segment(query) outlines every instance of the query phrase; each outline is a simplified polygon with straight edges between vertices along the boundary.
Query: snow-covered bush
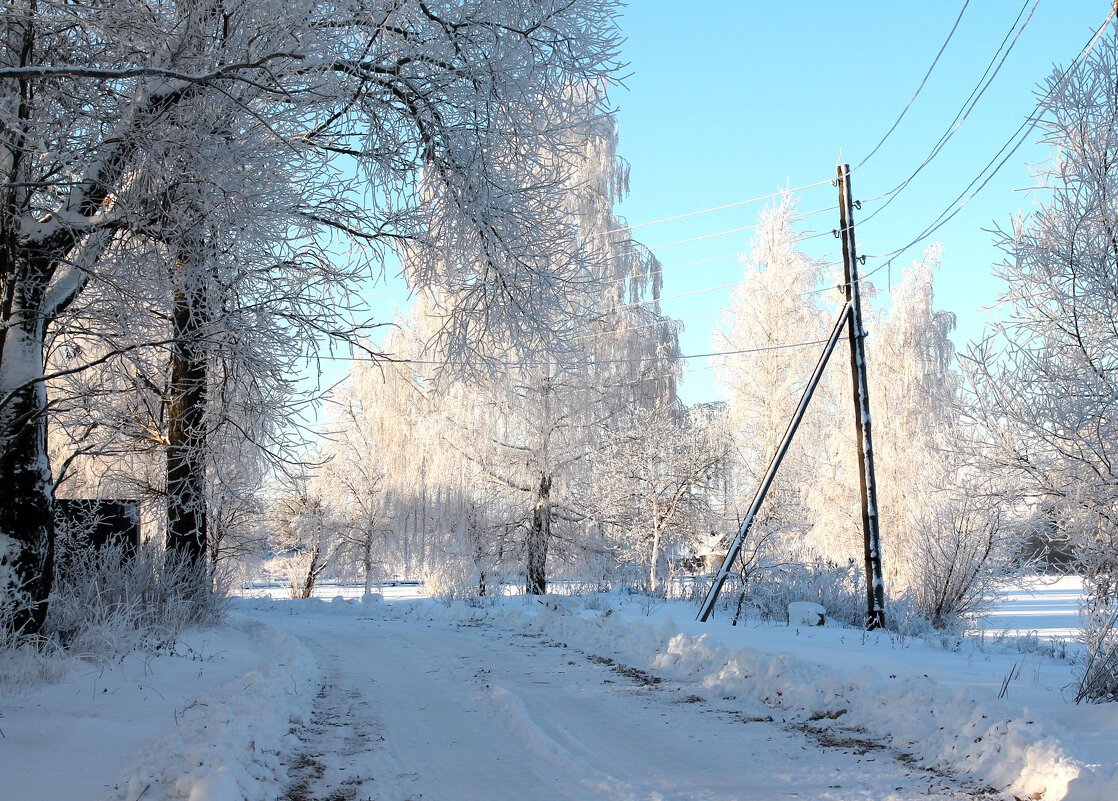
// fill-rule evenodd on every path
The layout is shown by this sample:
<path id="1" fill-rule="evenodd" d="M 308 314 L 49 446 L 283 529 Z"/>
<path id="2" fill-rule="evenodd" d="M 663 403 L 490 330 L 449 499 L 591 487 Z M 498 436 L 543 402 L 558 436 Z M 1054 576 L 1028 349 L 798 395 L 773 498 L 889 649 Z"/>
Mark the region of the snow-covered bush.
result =
<path id="1" fill-rule="evenodd" d="M 610 550 L 594 548 L 581 550 L 575 555 L 569 570 L 570 582 L 569 581 L 570 594 L 592 598 L 595 594 L 608 593 L 618 581 L 617 573 L 618 567 L 615 555 Z"/>
<path id="2" fill-rule="evenodd" d="M 271 565 L 289 578 L 292 598 L 304 599 L 312 596 L 316 582 L 328 570 L 334 567 L 341 542 L 340 532 L 342 525 L 334 509 L 328 505 L 321 488 L 312 478 L 311 472 L 288 476 L 282 479 L 270 512 L 272 546 L 278 556 Z"/>
<path id="3" fill-rule="evenodd" d="M 74 549 L 58 567 L 46 630 L 74 655 L 104 657 L 138 648 L 159 648 L 173 643 L 179 633 L 190 627 L 215 623 L 223 616 L 226 596 L 221 588 L 215 588 L 211 576 L 150 542 L 132 552 L 119 545 Z"/>
<path id="4" fill-rule="evenodd" d="M 280 575 L 288 587 L 291 599 L 302 599 L 311 597 L 318 578 L 326 566 L 322 563 L 320 551 L 312 546 L 306 548 L 288 551 L 268 561 L 266 565 L 267 572 Z"/>
<path id="5" fill-rule="evenodd" d="M 840 566 L 817 558 L 798 561 L 802 555 L 785 562 L 775 562 L 771 556 L 768 564 L 750 572 L 743 596 L 741 580 L 733 577 L 725 586 L 718 606 L 734 618 L 754 617 L 764 620 L 785 621 L 789 604 L 806 601 L 819 604 L 825 608 L 827 621 L 857 628 L 864 627 L 866 611 L 864 572 L 855 561 Z M 930 636 L 936 631 L 914 592 L 904 592 L 886 595 L 886 629 L 901 638 Z M 705 594 L 706 586 L 695 585 L 701 592 L 696 592 L 696 601 Z"/>
<path id="6" fill-rule="evenodd" d="M 1118 702 L 1118 615 L 1118 611 L 1106 611 L 1093 610 L 1085 613 L 1080 639 L 1085 649 L 1085 655 L 1076 692 L 1076 704 L 1083 701 L 1102 702 Z"/>
<path id="7" fill-rule="evenodd" d="M 429 555 L 420 572 L 420 576 L 426 596 L 448 603 L 454 600 L 475 600 L 489 596 L 495 590 L 491 587 L 485 587 L 486 595 L 482 595 L 482 584 L 481 573 L 475 561 L 462 554 L 448 551 L 446 552 L 434 552 Z"/>
<path id="8" fill-rule="evenodd" d="M 907 593 L 935 628 L 951 629 L 964 619 L 971 619 L 985 611 L 1005 576 L 1010 559 L 1010 544 L 1002 524 L 1002 517 L 997 501 L 952 494 L 931 501 L 905 543 Z"/>
<path id="9" fill-rule="evenodd" d="M 18 693 L 41 682 L 59 681 L 65 674 L 70 660 L 61 647 L 49 637 L 17 637 L 10 629 L 0 628 L 0 698 Z"/>
<path id="10" fill-rule="evenodd" d="M 862 571 L 856 564 L 836 565 L 822 561 L 784 563 L 753 572 L 742 596 L 740 583 L 736 588 L 728 584 L 721 597 L 733 613 L 741 598 L 741 612 L 748 616 L 755 616 L 765 620 L 786 620 L 788 605 L 795 602 L 808 601 L 820 604 L 827 610 L 827 618 L 853 626 L 862 626 L 865 612 L 865 602 L 862 589 Z"/>

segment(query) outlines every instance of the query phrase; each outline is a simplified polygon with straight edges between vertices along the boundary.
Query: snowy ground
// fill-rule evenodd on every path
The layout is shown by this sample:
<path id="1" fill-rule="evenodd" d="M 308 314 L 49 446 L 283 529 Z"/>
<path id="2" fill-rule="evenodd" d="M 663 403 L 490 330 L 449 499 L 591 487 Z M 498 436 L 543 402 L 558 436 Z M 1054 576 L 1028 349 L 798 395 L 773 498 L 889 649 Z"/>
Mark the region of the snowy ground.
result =
<path id="1" fill-rule="evenodd" d="M 1034 634 L 1041 640 L 1063 639 L 1072 640 L 1077 636 L 1079 623 L 1078 606 L 1083 584 L 1078 577 L 1039 577 L 1007 592 L 983 622 L 986 633 L 992 635 L 1003 633 L 1019 636 Z"/>
<path id="2" fill-rule="evenodd" d="M 624 595 L 550 600 L 550 607 L 519 597 L 485 610 L 415 599 L 415 587 L 386 590 L 387 602 L 243 600 L 228 628 L 187 638 L 173 654 L 125 659 L 107 669 L 78 664 L 63 682 L 0 701 L 0 796 L 11 801 L 65 799 L 364 801 L 499 801 L 503 799 L 644 799 L 660 801 L 751 799 L 959 799 L 996 789 L 1001 797 L 1112 801 L 1118 797 L 1118 770 L 1113 751 L 1118 722 L 1116 705 L 1076 708 L 1064 698 L 1071 667 L 1047 646 L 1028 654 L 1006 649 L 1005 629 L 1036 630 L 1038 644 L 1063 628 L 1077 589 L 1065 583 L 1021 592 L 990 617 L 981 647 L 955 640 L 930 643 L 845 629 L 694 623 L 692 608 L 667 604 L 651 611 Z"/>

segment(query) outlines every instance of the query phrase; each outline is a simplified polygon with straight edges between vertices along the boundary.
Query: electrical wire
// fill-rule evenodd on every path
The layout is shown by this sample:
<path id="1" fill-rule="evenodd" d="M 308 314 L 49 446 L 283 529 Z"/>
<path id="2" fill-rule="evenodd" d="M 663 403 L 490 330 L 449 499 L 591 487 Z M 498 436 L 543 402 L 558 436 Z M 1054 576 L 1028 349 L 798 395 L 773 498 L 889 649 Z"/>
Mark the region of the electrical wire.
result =
<path id="1" fill-rule="evenodd" d="M 762 228 L 767 223 L 758 223 L 737 228 L 654 246 L 642 246 L 648 250 L 654 252 L 677 246 L 711 239 Z M 793 215 L 789 218 L 789 222 L 798 221 L 819 214 L 838 209 L 838 205 L 834 205 Z"/>
<path id="2" fill-rule="evenodd" d="M 786 189 L 773 193 L 709 208 L 675 215 L 634 225 L 626 225 L 604 232 L 608 234 L 629 231 L 709 213 L 715 212 L 747 205 L 824 185 L 830 183 L 832 179 L 825 179 L 817 182 Z"/>
<path id="3" fill-rule="evenodd" d="M 1041 119 L 1040 112 L 1043 105 L 1052 95 L 1088 57 L 1107 26 L 1116 16 L 1116 8 L 1112 7 L 1110 12 L 1088 43 L 1036 104 L 1032 113 L 1028 116 L 956 198 L 922 231 L 906 244 L 888 253 L 873 257 L 887 260 L 860 278 L 862 280 L 891 265 L 901 254 L 930 236 L 949 222 L 980 193 L 1021 146 Z"/>
<path id="4" fill-rule="evenodd" d="M 736 287 L 741 282 L 735 281 L 735 282 L 673 295 L 664 296 L 629 302 L 624 304 L 619 304 L 618 308 L 626 308 L 656 303 L 667 300 L 671 300 L 699 295 Z"/>
<path id="5" fill-rule="evenodd" d="M 741 256 L 741 250 L 736 250 L 732 252 L 701 260 L 651 271 L 648 277 L 665 274 L 681 270 L 712 264 Z M 411 289 L 403 289 L 386 292 L 362 295 L 362 299 L 381 297 L 410 293 Z M 633 280 L 632 276 L 624 276 L 600 282 L 602 287 L 606 287 Z"/>
<path id="6" fill-rule="evenodd" d="M 866 224 L 891 204 L 896 197 L 940 154 L 947 143 L 963 125 L 989 87 L 996 78 L 1010 53 L 1033 16 L 1040 0 L 1025 0 L 1016 17 L 978 82 L 962 105 L 949 125 L 925 158 L 908 177 L 886 192 L 876 197 L 861 202 L 872 203 L 887 197 L 885 202 L 876 208 L 861 224 Z M 1024 23 L 1017 27 L 1030 1 L 1033 5 Z M 1015 29 L 1017 33 L 1009 40 Z"/>
<path id="7" fill-rule="evenodd" d="M 609 333 L 615 335 L 659 327 L 665 324 L 673 324 L 685 322 L 694 319 L 711 316 L 722 312 L 721 307 L 683 317 L 662 317 L 656 320 L 641 324 L 609 331 Z M 602 337 L 602 332 L 592 332 L 571 337 L 571 341 L 578 341 Z"/>
<path id="8" fill-rule="evenodd" d="M 589 359 L 565 361 L 505 360 L 484 359 L 484 363 L 510 368 L 525 367 L 543 367 L 556 365 L 569 366 L 590 366 L 610 364 L 640 363 L 669 358 L 675 362 L 724 356 L 769 352 L 825 344 L 828 340 L 822 339 L 750 348 L 666 357 L 649 356 L 634 358 L 612 359 Z M 368 357 L 350 357 L 330 355 L 319 355 L 317 359 L 323 361 L 345 361 L 361 363 L 392 364 L 409 364 L 439 366 L 463 366 L 468 363 L 461 362 L 455 363 L 440 360 L 400 359 L 387 356 L 382 358 Z"/>
<path id="9" fill-rule="evenodd" d="M 677 241 L 651 247 L 640 245 L 641 249 L 653 252 L 691 243 L 713 239 L 762 228 L 767 223 L 756 223 L 751 225 Z M 677 271 L 705 265 L 740 256 L 742 251 L 737 249 L 731 253 L 658 270 L 650 271 L 649 276 Z M 412 294 L 412 290 L 408 288 L 362 295 L 362 299 L 368 299 Z M 793 215 L 789 218 L 789 222 L 794 222 L 839 208 L 835 205 Z M 603 288 L 632 280 L 632 276 L 622 276 L 599 282 Z M 800 241 L 816 238 L 819 234 L 802 237 Z M 656 302 L 655 299 L 641 302 Z"/>
<path id="10" fill-rule="evenodd" d="M 620 304 L 615 308 L 619 309 L 657 303 L 664 301 L 694 296 L 727 289 L 735 288 L 740 285 L 742 281 L 737 281 L 730 283 L 716 286 L 672 295 L 651 298 Z M 789 270 L 787 274 L 794 274 L 821 270 L 841 264 L 841 262 L 813 262 L 812 265 L 793 271 Z"/>
<path id="11" fill-rule="evenodd" d="M 965 0 L 956 20 L 943 44 L 934 58 L 923 79 L 910 99 L 893 124 L 878 143 L 864 159 L 853 169 L 858 170 L 873 157 L 896 129 L 923 89 L 956 31 L 969 4 L 970 0 Z"/>

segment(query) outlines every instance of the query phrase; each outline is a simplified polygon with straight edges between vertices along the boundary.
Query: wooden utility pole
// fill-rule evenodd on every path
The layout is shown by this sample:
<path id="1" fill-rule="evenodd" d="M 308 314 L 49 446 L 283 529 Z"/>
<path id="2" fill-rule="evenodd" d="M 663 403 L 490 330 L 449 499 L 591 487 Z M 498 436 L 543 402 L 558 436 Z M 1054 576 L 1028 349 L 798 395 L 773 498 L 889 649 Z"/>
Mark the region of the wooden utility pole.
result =
<path id="1" fill-rule="evenodd" d="M 697 619 L 704 622 L 709 618 L 734 561 L 747 537 L 806 411 L 808 405 L 845 326 L 850 344 L 859 463 L 867 600 L 866 628 L 871 630 L 884 627 L 884 584 L 881 565 L 881 555 L 876 486 L 873 463 L 871 424 L 863 325 L 860 303 L 860 282 L 855 241 L 849 164 L 838 168 L 840 227 L 844 265 L 846 302 L 762 481 L 700 609 Z"/>
<path id="2" fill-rule="evenodd" d="M 840 220 L 840 235 L 842 243 L 846 297 L 850 310 L 848 337 L 850 346 L 856 428 L 860 459 L 859 464 L 867 601 L 866 628 L 870 630 L 884 626 L 884 585 L 881 563 L 881 547 L 876 486 L 873 461 L 872 432 L 865 349 L 865 332 L 860 305 L 860 282 L 854 232 L 853 209 L 849 165 L 841 165 L 838 169 Z"/>

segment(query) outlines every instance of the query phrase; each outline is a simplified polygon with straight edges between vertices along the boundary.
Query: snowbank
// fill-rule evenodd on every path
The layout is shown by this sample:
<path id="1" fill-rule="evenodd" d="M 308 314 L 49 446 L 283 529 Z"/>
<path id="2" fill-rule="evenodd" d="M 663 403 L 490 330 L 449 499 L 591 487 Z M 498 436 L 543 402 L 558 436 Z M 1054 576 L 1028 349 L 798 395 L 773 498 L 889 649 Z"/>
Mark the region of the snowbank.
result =
<path id="1" fill-rule="evenodd" d="M 295 639 L 249 618 L 234 615 L 226 628 L 191 633 L 180 638 L 173 653 L 133 654 L 107 666 L 76 662 L 73 670 L 59 683 L 36 688 L 19 696 L 0 700 L 0 774 L 4 779 L 3 798 L 15 801 L 70 801 L 74 799 L 228 801 L 254 801 L 275 797 L 285 780 L 278 756 L 291 729 L 307 721 L 319 683 L 319 670 L 308 650 Z"/>
<path id="2" fill-rule="evenodd" d="M 251 637 L 253 649 L 259 660 L 255 668 L 196 695 L 176 717 L 176 728 L 147 744 L 124 773 L 126 777 L 107 798 L 117 801 L 184 799 L 191 801 L 266 801 L 286 779 L 279 757 L 294 729 L 309 722 L 311 707 L 318 685 L 319 669 L 309 651 L 293 637 L 256 621 L 242 619 L 237 625 Z"/>

